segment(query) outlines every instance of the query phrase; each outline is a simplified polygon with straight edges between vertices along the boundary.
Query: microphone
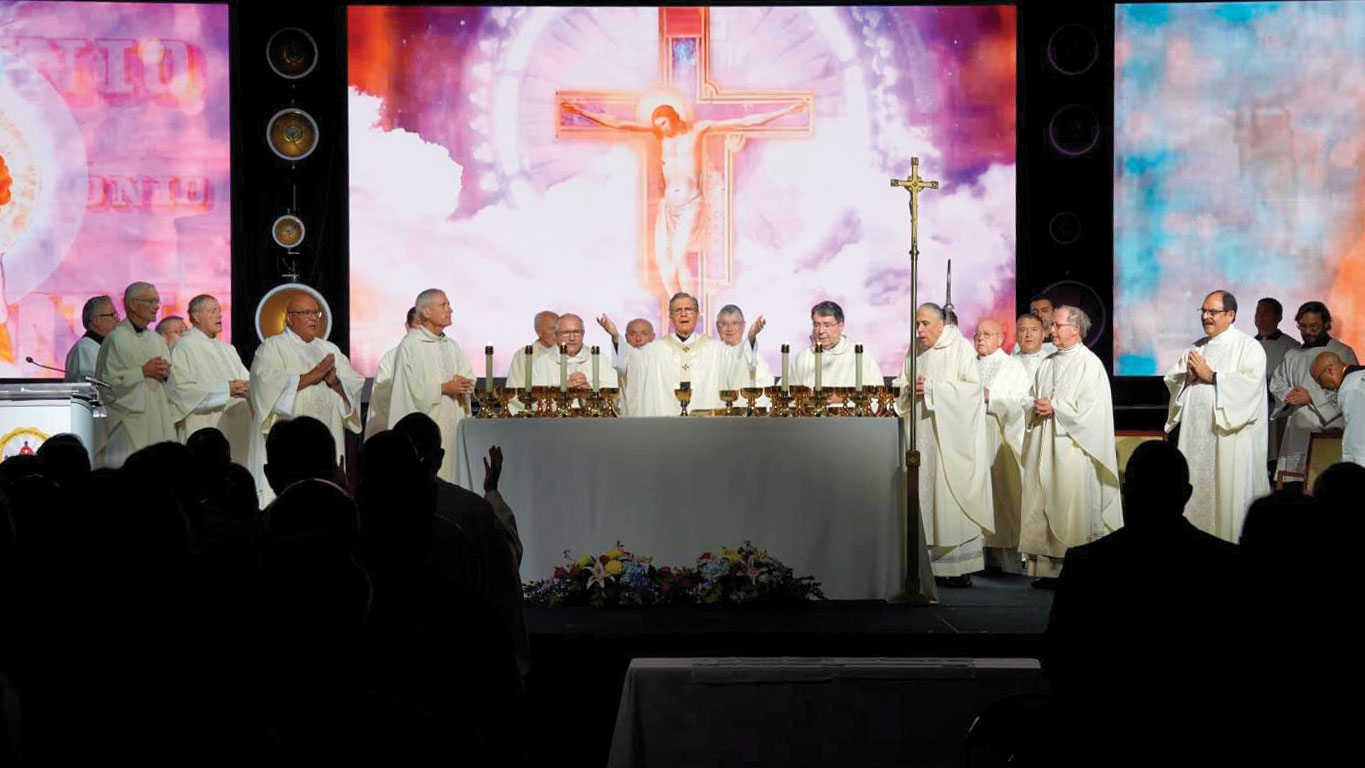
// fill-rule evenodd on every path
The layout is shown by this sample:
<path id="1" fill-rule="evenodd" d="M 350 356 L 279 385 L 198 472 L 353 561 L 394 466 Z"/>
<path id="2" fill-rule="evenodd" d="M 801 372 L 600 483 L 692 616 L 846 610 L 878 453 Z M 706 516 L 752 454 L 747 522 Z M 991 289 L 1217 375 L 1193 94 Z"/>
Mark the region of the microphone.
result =
<path id="1" fill-rule="evenodd" d="M 31 356 L 26 356 L 25 359 L 26 362 L 41 368 L 53 371 L 65 375 L 65 369 L 55 367 L 36 362 Z"/>
<path id="2" fill-rule="evenodd" d="M 82 377 L 84 381 L 97 387 L 109 390 L 113 390 L 113 387 L 107 383 L 93 376 L 86 376 Z"/>

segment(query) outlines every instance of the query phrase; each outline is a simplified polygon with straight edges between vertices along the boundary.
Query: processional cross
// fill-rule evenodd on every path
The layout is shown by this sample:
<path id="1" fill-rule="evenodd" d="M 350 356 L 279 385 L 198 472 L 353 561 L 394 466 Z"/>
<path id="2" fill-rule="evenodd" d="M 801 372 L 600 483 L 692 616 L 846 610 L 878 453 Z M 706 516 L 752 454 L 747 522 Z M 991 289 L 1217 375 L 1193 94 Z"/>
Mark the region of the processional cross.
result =
<path id="1" fill-rule="evenodd" d="M 913 423 L 909 429 L 909 446 L 906 456 L 907 478 L 907 527 L 915 530 L 915 539 L 907 542 L 907 575 L 906 594 L 912 598 L 933 599 L 936 594 L 929 563 L 919 503 L 919 471 L 921 459 L 917 446 L 917 428 Z M 910 195 L 909 207 L 911 218 L 911 241 L 909 253 L 911 261 L 911 317 L 915 316 L 919 305 L 917 293 L 919 251 L 917 242 L 918 208 L 918 194 L 927 189 L 938 189 L 939 181 L 925 181 L 919 174 L 919 157 L 912 157 L 910 175 L 904 179 L 891 178 L 890 186 L 905 188 Z M 909 357 L 909 376 L 905 386 L 914 387 L 917 381 L 917 355 L 913 350 Z M 917 420 L 916 409 L 912 409 L 908 419 Z"/>
<path id="2" fill-rule="evenodd" d="M 642 92 L 627 91 L 559 90 L 555 92 L 556 137 L 633 141 L 643 154 L 641 213 L 639 231 L 641 271 L 652 284 L 656 278 L 661 296 L 661 322 L 667 324 L 666 303 L 672 291 L 697 292 L 703 316 L 711 316 L 711 298 L 734 280 L 733 226 L 735 157 L 749 137 L 782 138 L 812 134 L 814 91 L 796 90 L 724 90 L 710 78 L 711 27 L 708 7 L 659 7 L 659 52 L 658 87 Z M 669 142 L 654 129 L 649 112 L 639 114 L 642 105 L 653 109 L 667 105 L 692 126 L 700 127 L 696 142 Z"/>

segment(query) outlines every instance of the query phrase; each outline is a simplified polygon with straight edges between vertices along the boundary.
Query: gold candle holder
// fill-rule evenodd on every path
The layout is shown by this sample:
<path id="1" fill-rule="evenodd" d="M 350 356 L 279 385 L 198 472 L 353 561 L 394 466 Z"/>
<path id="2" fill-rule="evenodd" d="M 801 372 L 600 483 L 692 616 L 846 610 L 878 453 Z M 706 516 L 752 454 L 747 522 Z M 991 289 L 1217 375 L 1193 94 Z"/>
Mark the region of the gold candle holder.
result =
<path id="1" fill-rule="evenodd" d="M 548 386 L 533 386 L 530 391 L 534 402 L 534 409 L 536 417 L 551 417 L 555 415 L 555 405 L 559 392 L 558 387 Z"/>
<path id="2" fill-rule="evenodd" d="M 880 386 L 875 391 L 878 404 L 877 417 L 895 418 L 898 416 L 894 407 L 898 394 L 894 387 Z"/>
<path id="3" fill-rule="evenodd" d="M 598 391 L 598 398 L 602 405 L 602 411 L 597 415 L 608 418 L 613 418 L 618 416 L 616 409 L 616 400 L 620 397 L 620 392 L 619 388 L 613 387 L 600 387 Z"/>
<path id="4" fill-rule="evenodd" d="M 674 390 L 675 396 L 681 405 L 681 411 L 680 416 L 684 417 L 688 416 L 688 409 L 692 396 L 690 386 L 684 385 Z"/>
<path id="5" fill-rule="evenodd" d="M 503 390 L 507 393 L 508 411 L 510 416 L 521 418 L 531 418 L 535 416 L 535 404 L 531 395 L 527 390 L 517 387 L 513 387 Z M 520 405 L 520 409 L 517 413 L 512 414 L 510 408 L 510 401 L 515 398 Z"/>
<path id="6" fill-rule="evenodd" d="M 772 417 L 792 417 L 792 397 L 789 390 L 785 391 L 782 386 L 776 385 L 767 387 L 765 391 L 770 401 L 770 405 L 767 416 Z"/>
<path id="7" fill-rule="evenodd" d="M 866 417 L 872 415 L 871 404 L 873 397 L 867 390 L 855 390 L 851 398 L 853 406 L 851 415 L 857 417 Z"/>
<path id="8" fill-rule="evenodd" d="M 764 390 L 762 387 L 750 386 L 741 389 L 741 393 L 747 402 L 747 407 L 744 415 L 747 417 L 754 417 L 759 415 L 756 403 L 764 394 Z"/>
<path id="9" fill-rule="evenodd" d="M 809 386 L 792 386 L 789 388 L 792 399 L 792 415 L 799 417 L 808 417 L 812 416 L 811 407 L 813 391 Z"/>

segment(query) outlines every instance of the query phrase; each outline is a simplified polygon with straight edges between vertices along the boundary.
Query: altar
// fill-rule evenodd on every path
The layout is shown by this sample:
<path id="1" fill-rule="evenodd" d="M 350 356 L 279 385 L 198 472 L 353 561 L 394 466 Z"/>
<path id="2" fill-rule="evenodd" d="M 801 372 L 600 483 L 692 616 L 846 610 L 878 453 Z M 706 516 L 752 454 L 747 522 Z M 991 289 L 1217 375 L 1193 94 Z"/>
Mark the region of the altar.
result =
<path id="1" fill-rule="evenodd" d="M 569 555 L 598 554 L 618 543 L 638 555 L 653 556 L 656 565 L 692 565 L 701 553 L 751 542 L 794 569 L 796 576 L 815 576 L 828 599 L 890 599 L 902 593 L 906 558 L 904 443 L 901 420 L 887 418 L 686 418 L 606 419 L 464 419 L 458 426 L 456 483 L 482 494 L 483 458 L 491 445 L 501 446 L 505 458 L 500 490 L 515 514 L 524 548 L 522 580 L 546 578 Z"/>

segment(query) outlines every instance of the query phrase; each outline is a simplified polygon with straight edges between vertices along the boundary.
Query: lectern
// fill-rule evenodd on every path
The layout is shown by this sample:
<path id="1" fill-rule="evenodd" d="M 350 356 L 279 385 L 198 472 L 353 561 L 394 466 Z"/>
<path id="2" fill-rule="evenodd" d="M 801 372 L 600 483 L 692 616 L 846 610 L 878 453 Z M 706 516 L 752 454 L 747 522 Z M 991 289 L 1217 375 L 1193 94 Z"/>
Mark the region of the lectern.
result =
<path id="1" fill-rule="evenodd" d="M 97 387 L 88 383 L 47 383 L 20 383 L 0 385 L 0 461 L 15 455 L 34 453 L 41 444 L 53 435 L 65 432 L 75 434 L 93 457 L 96 418 L 103 419 Z"/>

